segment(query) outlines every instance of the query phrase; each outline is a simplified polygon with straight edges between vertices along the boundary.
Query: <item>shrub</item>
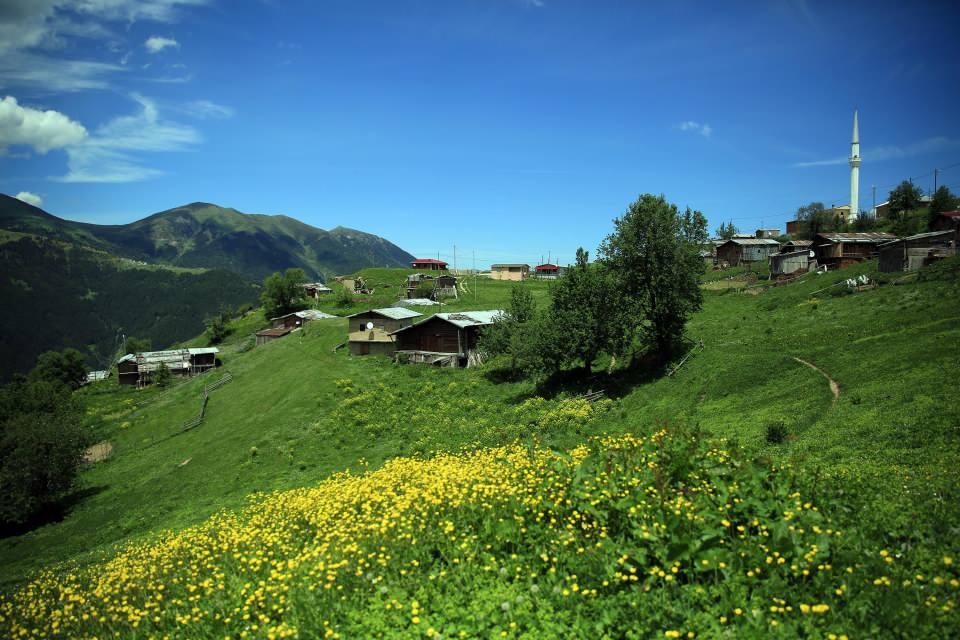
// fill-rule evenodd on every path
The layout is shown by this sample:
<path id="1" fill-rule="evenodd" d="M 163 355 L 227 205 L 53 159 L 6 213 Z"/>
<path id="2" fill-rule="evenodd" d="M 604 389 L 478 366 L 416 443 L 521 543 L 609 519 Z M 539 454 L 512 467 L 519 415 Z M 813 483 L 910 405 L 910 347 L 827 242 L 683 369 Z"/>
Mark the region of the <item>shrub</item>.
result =
<path id="1" fill-rule="evenodd" d="M 789 434 L 783 422 L 780 422 L 771 423 L 766 426 L 765 433 L 766 443 L 775 445 L 783 443 Z"/>

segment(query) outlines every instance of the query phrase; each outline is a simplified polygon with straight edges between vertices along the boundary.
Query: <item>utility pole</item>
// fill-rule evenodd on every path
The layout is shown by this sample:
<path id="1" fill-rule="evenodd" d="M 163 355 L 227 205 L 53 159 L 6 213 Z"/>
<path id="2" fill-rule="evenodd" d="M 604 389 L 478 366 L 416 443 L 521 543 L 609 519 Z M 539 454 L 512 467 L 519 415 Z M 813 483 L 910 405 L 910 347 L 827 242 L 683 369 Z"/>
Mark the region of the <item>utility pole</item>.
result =
<path id="1" fill-rule="evenodd" d="M 472 252 L 473 265 L 474 285 L 473 290 L 474 288 L 475 303 L 477 299 L 477 274 L 475 254 L 475 249 Z"/>
<path id="2" fill-rule="evenodd" d="M 872 185 L 872 199 L 873 205 L 872 209 L 874 213 L 875 216 L 876 214 L 876 184 Z"/>
<path id="3" fill-rule="evenodd" d="M 937 189 L 937 182 L 939 170 L 940 169 L 936 168 L 934 170 L 934 181 L 933 192 L 935 193 Z"/>
<path id="4" fill-rule="evenodd" d="M 454 270 L 455 275 L 457 272 L 457 265 L 456 250 L 456 246 L 454 243 L 453 248 L 453 252 Z"/>

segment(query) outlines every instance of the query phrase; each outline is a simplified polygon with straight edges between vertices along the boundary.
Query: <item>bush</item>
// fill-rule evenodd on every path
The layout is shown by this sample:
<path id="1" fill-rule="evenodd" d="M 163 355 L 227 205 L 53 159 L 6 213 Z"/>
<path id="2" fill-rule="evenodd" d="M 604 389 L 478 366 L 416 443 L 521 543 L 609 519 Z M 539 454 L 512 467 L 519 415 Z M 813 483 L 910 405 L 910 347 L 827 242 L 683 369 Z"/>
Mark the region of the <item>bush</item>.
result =
<path id="1" fill-rule="evenodd" d="M 81 427 L 81 412 L 67 387 L 60 382 L 40 381 L 14 383 L 0 389 L 0 524 L 5 528 L 24 523 L 55 502 L 72 488 L 85 450 L 91 443 L 88 432 Z"/>
<path id="2" fill-rule="evenodd" d="M 770 423 L 766 426 L 765 435 L 767 443 L 775 445 L 783 443 L 787 439 L 788 432 L 783 422 Z"/>
<path id="3" fill-rule="evenodd" d="M 172 374 L 166 364 L 161 362 L 159 367 L 154 374 L 154 382 L 160 387 L 166 387 L 172 382 Z"/>
<path id="4" fill-rule="evenodd" d="M 39 355 L 36 365 L 29 375 L 30 381 L 45 381 L 66 385 L 72 389 L 77 389 L 86 381 L 87 367 L 83 356 L 77 349 L 69 348 L 61 352 L 49 351 Z"/>

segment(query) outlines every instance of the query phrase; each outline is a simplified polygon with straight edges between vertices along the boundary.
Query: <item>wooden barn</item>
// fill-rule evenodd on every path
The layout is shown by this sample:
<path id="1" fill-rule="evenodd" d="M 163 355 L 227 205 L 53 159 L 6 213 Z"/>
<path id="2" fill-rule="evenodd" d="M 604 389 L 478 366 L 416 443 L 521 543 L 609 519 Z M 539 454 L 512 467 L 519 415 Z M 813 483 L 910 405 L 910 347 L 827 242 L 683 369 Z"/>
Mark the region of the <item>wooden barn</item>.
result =
<path id="1" fill-rule="evenodd" d="M 763 238 L 745 237 L 734 237 L 724 242 L 717 247 L 716 252 L 717 263 L 726 263 L 729 266 L 738 266 L 742 264 L 767 260 L 771 254 L 779 253 L 780 245 L 776 240 Z"/>
<path id="2" fill-rule="evenodd" d="M 895 235 L 889 233 L 871 232 L 855 232 L 851 233 L 819 233 L 813 239 L 813 248 L 818 264 L 825 265 L 830 269 L 845 268 L 876 257 L 878 245 L 897 239 Z"/>
<path id="3" fill-rule="evenodd" d="M 315 299 L 319 299 L 324 296 L 332 294 L 334 291 L 323 283 L 317 282 L 315 283 L 304 283 L 302 286 L 307 296 Z"/>
<path id="4" fill-rule="evenodd" d="M 774 277 L 790 275 L 809 271 L 812 265 L 816 266 L 816 261 L 810 257 L 811 250 L 807 249 L 799 249 L 801 250 L 787 251 L 771 255 L 769 261 L 770 274 Z"/>
<path id="5" fill-rule="evenodd" d="M 292 332 L 295 328 L 281 325 L 272 328 L 259 331 L 255 333 L 256 342 L 256 346 L 262 345 L 285 336 Z"/>
<path id="6" fill-rule="evenodd" d="M 198 375 L 216 367 L 216 356 L 220 351 L 215 347 L 161 351 L 145 352 L 134 354 L 128 354 L 119 359 L 117 363 L 119 384 L 133 385 L 141 387 L 150 382 L 157 371 L 164 365 L 172 375 L 183 377 Z"/>
<path id="7" fill-rule="evenodd" d="M 274 328 L 280 327 L 284 327 L 292 329 L 298 328 L 307 322 L 314 320 L 336 318 L 336 316 L 316 310 L 308 309 L 294 312 L 281 316 L 275 317 L 270 320 Z"/>
<path id="8" fill-rule="evenodd" d="M 913 271 L 921 268 L 937 260 L 952 256 L 957 254 L 958 231 L 948 230 L 923 233 L 884 243 L 878 246 L 878 253 L 879 271 L 886 272 Z"/>
<path id="9" fill-rule="evenodd" d="M 395 350 L 393 332 L 411 326 L 414 319 L 423 315 L 404 307 L 389 307 L 362 312 L 348 316 L 348 347 L 352 355 L 368 355 L 373 354 L 392 355 Z"/>
<path id="10" fill-rule="evenodd" d="M 416 270 L 441 271 L 447 270 L 448 263 L 444 261 L 432 259 L 414 259 L 411 264 L 412 268 Z"/>
<path id="11" fill-rule="evenodd" d="M 439 313 L 417 324 L 393 332 L 396 343 L 396 353 L 398 360 L 409 362 L 426 363 L 441 366 L 469 366 L 479 361 L 477 349 L 482 328 L 491 325 L 496 317 L 504 313 L 498 310 Z"/>

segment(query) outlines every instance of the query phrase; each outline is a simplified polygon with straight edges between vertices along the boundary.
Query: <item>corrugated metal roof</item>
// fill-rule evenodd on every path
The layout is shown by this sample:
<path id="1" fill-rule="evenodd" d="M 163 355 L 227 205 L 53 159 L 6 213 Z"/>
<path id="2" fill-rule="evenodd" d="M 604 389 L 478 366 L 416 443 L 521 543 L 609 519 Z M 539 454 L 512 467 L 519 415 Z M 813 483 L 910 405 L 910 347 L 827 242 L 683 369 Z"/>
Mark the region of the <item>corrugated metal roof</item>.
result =
<path id="1" fill-rule="evenodd" d="M 511 268 L 516 267 L 521 268 L 525 267 L 529 270 L 529 265 L 524 263 L 499 263 L 497 264 L 492 264 L 490 269 L 505 268 Z"/>
<path id="2" fill-rule="evenodd" d="M 780 243 L 775 240 L 767 238 L 757 238 L 753 237 L 743 238 L 739 238 L 735 237 L 728 240 L 724 243 L 729 242 L 739 245 L 749 245 L 772 246 L 779 246 Z"/>
<path id="3" fill-rule="evenodd" d="M 898 239 L 896 235 L 884 232 L 849 232 L 847 233 L 821 233 L 817 235 L 826 239 L 832 242 L 837 242 L 841 243 L 846 242 L 871 242 L 875 243 Z"/>
<path id="4" fill-rule="evenodd" d="M 189 360 L 190 355 L 214 354 L 219 353 L 219 349 L 215 347 L 207 347 L 205 348 L 193 348 L 173 350 L 143 352 L 135 354 L 126 354 L 117 361 L 118 364 L 124 362 L 134 360 L 143 360 L 146 364 L 184 360 Z"/>
<path id="5" fill-rule="evenodd" d="M 787 245 L 807 247 L 813 245 L 813 240 L 791 240 L 786 243 Z"/>
<path id="6" fill-rule="evenodd" d="M 256 332 L 256 336 L 263 336 L 267 337 L 278 336 L 283 336 L 289 334 L 294 329 L 291 327 L 277 327 Z"/>
<path id="7" fill-rule="evenodd" d="M 408 299 L 402 299 L 393 304 L 394 307 L 417 306 L 439 306 L 439 303 L 427 298 L 412 298 Z"/>
<path id="8" fill-rule="evenodd" d="M 903 238 L 900 238 L 881 244 L 880 247 L 889 246 L 895 243 L 909 241 L 925 239 L 932 239 L 938 237 L 950 238 L 955 232 L 951 230 L 946 230 L 944 231 L 936 231 L 917 234 Z"/>
<path id="9" fill-rule="evenodd" d="M 375 313 L 387 318 L 399 320 L 422 316 L 422 314 L 402 307 L 391 307 L 389 308 L 382 308 L 361 312 L 347 316 L 351 318 L 359 316 L 368 313 Z"/>
<path id="10" fill-rule="evenodd" d="M 320 310 L 311 310 L 306 310 L 295 312 L 296 316 L 301 318 L 311 320 L 336 318 L 338 316 L 319 311 Z"/>
<path id="11" fill-rule="evenodd" d="M 219 353 L 219 349 L 215 347 L 209 347 L 205 348 L 190 348 L 186 350 L 192 355 L 210 354 L 214 354 Z"/>
<path id="12" fill-rule="evenodd" d="M 479 326 L 492 324 L 496 317 L 503 314 L 503 310 L 486 310 L 484 311 L 472 311 L 462 312 L 440 313 L 436 314 L 436 316 L 461 328 L 469 326 Z"/>

